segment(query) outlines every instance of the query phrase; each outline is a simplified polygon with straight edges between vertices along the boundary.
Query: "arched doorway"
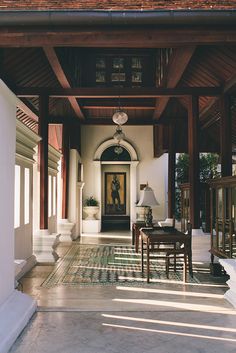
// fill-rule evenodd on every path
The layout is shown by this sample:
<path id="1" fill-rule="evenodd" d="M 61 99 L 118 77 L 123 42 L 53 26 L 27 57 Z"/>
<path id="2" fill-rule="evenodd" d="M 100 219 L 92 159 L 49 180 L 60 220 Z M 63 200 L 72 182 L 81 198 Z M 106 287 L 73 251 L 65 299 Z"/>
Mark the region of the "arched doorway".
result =
<path id="1" fill-rule="evenodd" d="M 132 222 L 134 222 L 136 216 L 135 209 L 137 182 L 136 168 L 138 164 L 138 158 L 137 153 L 132 145 L 126 141 L 121 141 L 118 146 L 114 139 L 109 139 L 101 144 L 96 151 L 94 157 L 95 171 L 96 177 L 99 177 L 99 194 L 101 208 L 100 209 L 101 228 L 103 231 L 110 230 L 131 229 Z M 112 190 L 115 186 L 115 184 L 118 185 L 118 189 Z"/>

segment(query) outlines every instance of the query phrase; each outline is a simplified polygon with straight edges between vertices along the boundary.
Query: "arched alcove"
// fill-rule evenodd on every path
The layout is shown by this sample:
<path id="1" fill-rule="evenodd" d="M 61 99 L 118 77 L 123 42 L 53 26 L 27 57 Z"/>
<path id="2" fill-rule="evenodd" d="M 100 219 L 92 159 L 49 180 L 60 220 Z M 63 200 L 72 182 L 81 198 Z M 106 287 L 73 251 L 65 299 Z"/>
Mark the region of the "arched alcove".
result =
<path id="1" fill-rule="evenodd" d="M 101 161 L 131 161 L 131 157 L 128 151 L 123 147 L 115 145 L 113 145 L 104 150 L 101 156 Z"/>
<path id="2" fill-rule="evenodd" d="M 122 165 L 126 171 L 128 190 L 129 193 L 127 197 L 128 208 L 129 212 L 130 228 L 131 229 L 132 224 L 135 220 L 136 216 L 135 208 L 137 187 L 137 166 L 139 162 L 137 153 L 135 149 L 130 142 L 122 140 L 118 146 L 114 139 L 110 139 L 101 143 L 98 147 L 94 154 L 94 172 L 95 180 L 99 180 L 96 186 L 97 190 L 97 194 L 99 198 L 100 205 L 104 205 L 104 187 L 103 189 L 104 182 L 104 178 L 105 170 L 107 171 L 109 165 L 111 170 L 115 170 L 116 165 L 119 171 Z M 123 158 L 114 158 L 114 153 L 113 149 L 117 147 L 120 147 L 124 150 Z M 104 206 L 100 208 L 100 221 L 102 218 L 102 214 L 104 217 Z M 109 160 L 109 154 L 111 157 Z"/>
<path id="3" fill-rule="evenodd" d="M 113 139 L 109 139 L 100 144 L 96 151 L 95 152 L 94 157 L 94 161 L 100 161 L 102 155 L 105 150 L 112 146 L 117 146 L 117 144 L 115 140 Z M 119 145 L 125 149 L 129 154 L 132 162 L 133 161 L 138 161 L 138 157 L 137 153 L 135 149 L 130 142 L 123 140 L 121 140 Z"/>

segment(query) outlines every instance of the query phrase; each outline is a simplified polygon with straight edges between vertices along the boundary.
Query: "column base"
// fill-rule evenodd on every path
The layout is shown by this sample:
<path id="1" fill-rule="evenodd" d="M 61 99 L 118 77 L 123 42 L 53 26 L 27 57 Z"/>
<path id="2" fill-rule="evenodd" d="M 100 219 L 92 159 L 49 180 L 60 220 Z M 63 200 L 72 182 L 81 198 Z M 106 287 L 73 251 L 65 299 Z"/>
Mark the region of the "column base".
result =
<path id="1" fill-rule="evenodd" d="M 36 310 L 37 306 L 36 301 L 29 296 L 16 290 L 15 289 L 11 295 L 8 298 L 0 307 L 0 353 L 7 353 L 21 332 L 25 327 Z"/>
<path id="2" fill-rule="evenodd" d="M 17 282 L 22 276 L 33 268 L 37 263 L 37 261 L 35 255 L 33 255 L 26 259 L 27 260 L 21 259 L 15 259 L 15 282 L 16 280 L 15 286 L 17 286 Z"/>
<path id="3" fill-rule="evenodd" d="M 68 219 L 60 219 L 58 222 L 58 231 L 61 235 L 60 238 L 60 242 L 68 242 L 73 240 L 75 238 L 72 235 L 72 230 L 75 224 L 71 222 L 70 223 Z"/>
<path id="4" fill-rule="evenodd" d="M 48 230 L 39 230 L 33 238 L 33 248 L 34 254 L 36 257 L 38 263 L 54 263 L 59 259 L 59 255 L 57 254 L 56 249 L 58 245 L 60 242 L 59 237 L 60 239 L 60 233 L 55 233 L 51 234 L 50 235 Z"/>
<path id="5" fill-rule="evenodd" d="M 100 233 L 101 231 L 101 221 L 99 220 L 83 220 L 82 223 L 82 232 L 85 233 Z"/>
<path id="6" fill-rule="evenodd" d="M 234 259 L 219 259 L 220 264 L 222 265 L 227 273 L 230 277 L 230 278 L 226 283 L 228 284 L 229 288 L 229 290 L 224 294 L 224 298 L 228 301 L 236 308 L 236 260 Z"/>

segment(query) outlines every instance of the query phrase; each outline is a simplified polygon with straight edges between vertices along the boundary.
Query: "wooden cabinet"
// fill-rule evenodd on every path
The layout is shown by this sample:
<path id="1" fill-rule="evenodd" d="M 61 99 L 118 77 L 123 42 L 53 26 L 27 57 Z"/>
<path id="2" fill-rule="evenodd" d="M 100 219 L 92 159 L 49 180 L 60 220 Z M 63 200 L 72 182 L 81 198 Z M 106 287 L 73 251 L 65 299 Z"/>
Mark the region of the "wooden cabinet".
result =
<path id="1" fill-rule="evenodd" d="M 189 183 L 185 183 L 180 185 L 181 193 L 181 230 L 182 232 L 186 232 L 187 229 L 187 225 L 190 220 L 190 204 L 189 200 L 190 194 L 190 190 Z"/>
<path id="2" fill-rule="evenodd" d="M 234 176 L 232 177 L 226 177 L 216 180 L 210 182 L 211 208 L 211 254 L 219 257 L 230 258 L 236 258 L 236 237 L 235 233 L 236 225 L 236 177 Z"/>
<path id="3" fill-rule="evenodd" d="M 204 232 L 210 232 L 210 200 L 209 185 L 205 183 L 201 183 L 200 186 L 200 225 L 202 228 Z M 180 185 L 181 193 L 181 231 L 186 233 L 187 229 L 187 225 L 189 221 L 190 223 L 190 185 L 189 183 L 185 183 Z"/>

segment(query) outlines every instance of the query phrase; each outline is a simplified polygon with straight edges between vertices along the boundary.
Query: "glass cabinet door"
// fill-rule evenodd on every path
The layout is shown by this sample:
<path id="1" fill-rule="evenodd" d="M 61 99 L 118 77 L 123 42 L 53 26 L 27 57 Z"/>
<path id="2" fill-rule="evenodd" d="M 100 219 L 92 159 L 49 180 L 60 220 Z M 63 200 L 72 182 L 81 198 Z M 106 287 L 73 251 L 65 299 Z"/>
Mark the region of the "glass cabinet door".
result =
<path id="1" fill-rule="evenodd" d="M 217 246 L 218 250 L 223 251 L 223 190 L 224 189 L 220 188 L 218 189 L 217 190 Z"/>
<path id="2" fill-rule="evenodd" d="M 232 252 L 231 256 L 234 258 L 236 258 L 236 233 L 235 235 L 236 229 L 236 187 L 232 187 L 231 190 L 231 211 L 232 225 L 231 223 L 232 229 L 232 239 L 231 237 L 232 245 L 231 243 Z"/>
<path id="3" fill-rule="evenodd" d="M 211 204 L 212 214 L 211 223 L 212 241 L 212 246 L 213 248 L 217 248 L 217 233 L 216 228 L 217 230 L 216 217 L 216 190 L 214 189 L 212 189 L 211 194 L 212 199 L 211 200 Z"/>

